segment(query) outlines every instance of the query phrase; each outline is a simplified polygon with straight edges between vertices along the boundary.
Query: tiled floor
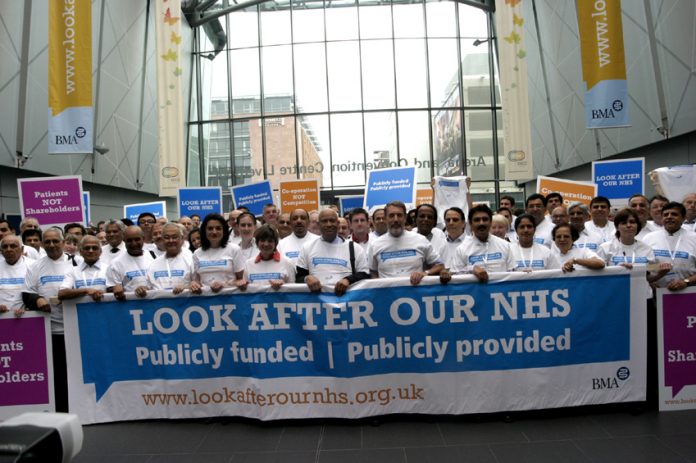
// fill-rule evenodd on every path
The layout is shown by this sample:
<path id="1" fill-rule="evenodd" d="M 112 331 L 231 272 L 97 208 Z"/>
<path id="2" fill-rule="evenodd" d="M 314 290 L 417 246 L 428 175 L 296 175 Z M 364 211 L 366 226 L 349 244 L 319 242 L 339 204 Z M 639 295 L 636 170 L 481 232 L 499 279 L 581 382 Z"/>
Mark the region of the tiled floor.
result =
<path id="1" fill-rule="evenodd" d="M 661 413 L 650 411 L 634 414 L 634 407 L 620 406 L 601 407 L 515 414 L 508 420 L 504 415 L 451 417 L 407 416 L 382 417 L 377 421 L 312 420 L 265 423 L 241 419 L 223 419 L 133 422 L 86 426 L 83 449 L 76 462 L 114 463 L 119 462 L 176 463 L 180 462 L 313 463 L 409 463 L 420 462 L 437 463 L 460 462 L 502 463 L 509 462 L 625 462 L 696 462 L 696 411 Z"/>

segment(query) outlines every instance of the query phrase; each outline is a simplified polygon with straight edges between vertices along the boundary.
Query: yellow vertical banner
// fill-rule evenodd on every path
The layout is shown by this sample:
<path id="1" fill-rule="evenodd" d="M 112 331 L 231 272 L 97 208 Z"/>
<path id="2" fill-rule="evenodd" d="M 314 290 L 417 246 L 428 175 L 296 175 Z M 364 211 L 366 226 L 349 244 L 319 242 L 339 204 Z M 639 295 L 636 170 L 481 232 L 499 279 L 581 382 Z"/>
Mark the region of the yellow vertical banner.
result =
<path id="1" fill-rule="evenodd" d="M 582 71 L 584 84 L 586 128 L 622 127 L 630 125 L 628 109 L 628 97 L 620 0 L 577 0 L 576 6 L 577 10 L 579 36 L 581 51 Z"/>
<path id="2" fill-rule="evenodd" d="M 48 154 L 93 153 L 92 64 L 92 41 L 91 0 L 49 0 L 48 5 L 49 17 L 48 38 Z"/>
<path id="3" fill-rule="evenodd" d="M 504 176 L 505 180 L 520 180 L 531 179 L 534 175 L 531 142 L 530 116 L 528 94 L 527 52 L 525 47 L 524 32 L 524 19 L 520 0 L 496 0 L 496 27 L 499 39 L 498 43 L 500 84 L 501 94 L 503 129 L 503 153 L 505 172 Z"/>
<path id="4" fill-rule="evenodd" d="M 185 155 L 183 110 L 181 52 L 182 47 L 181 24 L 181 0 L 154 0 L 155 8 L 158 113 L 159 167 L 159 196 L 177 196 L 178 188 L 186 186 L 185 177 L 186 168 L 185 163 Z"/>

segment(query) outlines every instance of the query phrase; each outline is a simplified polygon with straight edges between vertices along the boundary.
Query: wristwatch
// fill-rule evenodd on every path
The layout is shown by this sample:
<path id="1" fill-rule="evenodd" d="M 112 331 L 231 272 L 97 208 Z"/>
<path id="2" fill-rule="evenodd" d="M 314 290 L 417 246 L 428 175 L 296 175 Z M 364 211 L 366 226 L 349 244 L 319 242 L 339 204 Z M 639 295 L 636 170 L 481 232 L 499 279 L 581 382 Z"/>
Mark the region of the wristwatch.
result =
<path id="1" fill-rule="evenodd" d="M 683 279 L 683 282 L 686 284 L 687 288 L 690 284 L 690 280 L 688 278 L 684 278 L 686 279 Z"/>

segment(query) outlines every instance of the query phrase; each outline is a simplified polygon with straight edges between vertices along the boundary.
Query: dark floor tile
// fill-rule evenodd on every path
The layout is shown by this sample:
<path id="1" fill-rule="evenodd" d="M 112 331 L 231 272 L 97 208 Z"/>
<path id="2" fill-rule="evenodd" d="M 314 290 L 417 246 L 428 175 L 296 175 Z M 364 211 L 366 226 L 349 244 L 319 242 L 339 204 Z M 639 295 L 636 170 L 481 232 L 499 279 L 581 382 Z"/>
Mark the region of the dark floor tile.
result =
<path id="1" fill-rule="evenodd" d="M 185 454 L 165 454 L 153 455 L 147 463 L 229 463 L 232 459 L 232 454 L 189 453 Z"/>
<path id="2" fill-rule="evenodd" d="M 531 441 L 547 441 L 577 439 L 606 438 L 610 437 L 606 430 L 591 418 L 582 416 L 574 416 L 570 417 L 565 417 L 527 420 L 519 424 L 523 430 L 523 434 Z"/>
<path id="3" fill-rule="evenodd" d="M 238 453 L 233 456 L 231 463 L 316 463 L 316 451 L 312 451 L 310 452 L 260 452 Z"/>
<path id="4" fill-rule="evenodd" d="M 71 461 L 74 463 L 142 463 L 148 463 L 152 455 L 143 454 L 137 455 L 97 455 L 79 454 Z"/>
<path id="5" fill-rule="evenodd" d="M 498 421 L 491 422 L 442 422 L 438 424 L 445 442 L 448 445 L 468 445 L 498 443 L 524 443 L 529 441 L 522 432 L 525 428 L 520 422 L 511 423 L 505 423 Z"/>
<path id="6" fill-rule="evenodd" d="M 584 454 L 591 458 L 593 462 L 600 463 L 604 462 L 629 461 L 633 463 L 684 463 L 688 461 L 669 448 L 654 436 L 641 436 L 637 437 L 628 437 L 601 439 L 578 440 L 574 441 Z"/>
<path id="7" fill-rule="evenodd" d="M 695 462 L 696 462 L 696 434 L 682 434 L 684 435 L 664 436 L 660 437 L 659 440 L 672 450 L 681 455 Z"/>
<path id="8" fill-rule="evenodd" d="M 296 425 L 284 427 L 277 448 L 278 451 L 316 451 L 318 447 L 322 429 L 321 425 Z"/>
<path id="9" fill-rule="evenodd" d="M 585 456 L 571 441 L 555 441 L 553 442 L 539 442 L 523 444 L 494 444 L 490 446 L 493 453 L 499 463 L 556 463 L 560 462 L 567 463 L 590 463 L 590 459 Z"/>
<path id="10" fill-rule="evenodd" d="M 457 463 L 463 462 L 470 463 L 496 463 L 496 460 L 489 446 L 457 446 L 433 447 L 409 448 L 405 449 L 406 459 L 408 463 Z"/>
<path id="11" fill-rule="evenodd" d="M 636 415 L 625 412 L 596 415 L 592 418 L 597 422 L 612 436 L 622 437 L 627 436 L 650 435 L 658 435 L 663 436 L 684 434 L 693 432 L 693 424 L 696 423 L 696 410 L 690 410 L 686 411 L 664 412 L 651 411 Z"/>
<path id="12" fill-rule="evenodd" d="M 219 423 L 214 425 L 201 444 L 200 449 L 210 453 L 259 452 L 272 452 L 276 451 L 284 426 L 254 423 L 241 423 L 233 422 L 223 424 Z"/>
<path id="13" fill-rule="evenodd" d="M 424 446 L 439 446 L 446 445 L 436 423 L 426 422 L 386 422 L 378 426 L 373 426 L 367 425 L 363 427 L 363 448 L 417 447 Z"/>
<path id="14" fill-rule="evenodd" d="M 188 453 L 195 452 L 204 438 L 214 427 L 202 421 L 173 421 L 144 421 L 95 425 L 83 427 L 84 434 L 83 451 L 84 455 L 135 454 L 146 453 L 150 454 L 169 453 Z"/>
<path id="15" fill-rule="evenodd" d="M 403 449 L 364 449 L 362 450 L 323 450 L 319 452 L 319 456 L 318 463 L 407 463 Z"/>
<path id="16" fill-rule="evenodd" d="M 321 438 L 320 449 L 325 450 L 337 450 L 358 449 L 362 448 L 362 425 L 334 425 L 328 424 L 324 426 L 323 434 Z"/>

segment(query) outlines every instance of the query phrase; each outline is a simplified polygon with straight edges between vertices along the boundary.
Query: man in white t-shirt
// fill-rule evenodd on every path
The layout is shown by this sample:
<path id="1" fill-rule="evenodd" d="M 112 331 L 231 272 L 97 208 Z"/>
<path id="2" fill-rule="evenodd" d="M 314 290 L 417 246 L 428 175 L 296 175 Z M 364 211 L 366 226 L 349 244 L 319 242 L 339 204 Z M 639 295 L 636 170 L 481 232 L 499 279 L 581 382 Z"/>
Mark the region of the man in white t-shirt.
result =
<path id="1" fill-rule="evenodd" d="M 446 245 L 446 241 L 444 232 L 436 227 L 436 223 L 438 215 L 435 206 L 428 204 L 421 204 L 416 209 L 416 231 L 420 234 L 428 239 L 431 243 L 435 252 L 443 259 L 443 265 L 444 263 L 444 256 Z"/>
<path id="2" fill-rule="evenodd" d="M 464 241 L 456 250 L 452 263 L 451 270 L 452 274 L 463 273 L 472 273 L 480 282 L 487 282 L 489 278 L 488 272 L 504 272 L 511 271 L 515 266 L 510 247 L 510 243 L 502 239 L 490 234 L 492 211 L 485 205 L 477 205 L 470 209 L 468 218 L 473 234 L 466 237 Z"/>
<path id="3" fill-rule="evenodd" d="M 101 249 L 99 240 L 96 236 L 86 235 L 81 241 L 79 245 L 80 254 L 83 261 L 76 266 L 71 267 L 71 271 L 67 273 L 58 293 L 58 298 L 61 300 L 78 298 L 89 295 L 95 301 L 101 301 L 104 293 L 106 292 L 106 267 L 100 258 L 101 254 Z"/>
<path id="4" fill-rule="evenodd" d="M 585 227 L 590 232 L 600 237 L 602 243 L 613 240 L 615 236 L 615 228 L 613 222 L 609 221 L 609 215 L 611 207 L 609 199 L 602 196 L 597 196 L 592 199 L 590 203 L 590 212 L 591 220 L 585 223 Z"/>
<path id="5" fill-rule="evenodd" d="M 663 207 L 662 218 L 664 228 L 648 234 L 643 242 L 652 248 L 658 263 L 667 265 L 660 274 L 654 275 L 648 279 L 657 287 L 665 287 L 673 291 L 682 290 L 689 286 L 696 284 L 696 235 L 682 228 L 683 221 L 686 214 L 684 206 L 677 202 L 669 202 Z"/>
<path id="6" fill-rule="evenodd" d="M 124 233 L 124 240 L 126 247 L 126 252 L 121 255 L 114 260 L 107 269 L 106 278 L 107 287 L 108 291 L 113 292 L 114 296 L 117 300 L 126 300 L 126 292 L 133 292 L 139 297 L 145 297 L 149 286 L 147 275 L 147 270 L 153 261 L 152 255 L 143 252 L 143 248 L 144 242 L 142 230 L 136 226 L 128 226 Z"/>
<path id="7" fill-rule="evenodd" d="M 0 313 L 6 312 L 12 310 L 18 316 L 23 313 L 22 291 L 25 285 L 25 279 L 28 267 L 35 262 L 27 258 L 23 255 L 23 245 L 19 237 L 13 234 L 9 234 L 0 239 L 0 248 L 3 258 L 0 262 Z"/>
<path id="8" fill-rule="evenodd" d="M 446 245 L 443 253 L 441 256 L 446 269 L 451 269 L 452 261 L 457 248 L 461 245 L 466 237 L 465 230 L 466 224 L 465 215 L 462 209 L 457 207 L 453 207 L 446 210 L 444 214 L 444 220 L 446 225 L 445 235 Z"/>
<path id="9" fill-rule="evenodd" d="M 569 205 L 568 210 L 571 226 L 578 231 L 579 238 L 574 242 L 573 246 L 579 248 L 586 248 L 591 250 L 596 253 L 602 243 L 602 238 L 599 236 L 589 231 L 585 226 L 590 217 L 589 209 L 586 204 L 579 202 L 574 202 Z"/>
<path id="10" fill-rule="evenodd" d="M 370 238 L 373 239 L 378 238 L 386 233 L 388 228 L 385 209 L 379 208 L 372 212 L 372 230 Z"/>
<path id="11" fill-rule="evenodd" d="M 536 228 L 534 236 L 534 242 L 550 248 L 552 243 L 552 238 L 551 233 L 554 226 L 550 220 L 546 220 L 545 214 L 547 205 L 546 197 L 540 194 L 536 193 L 529 196 L 526 200 L 525 206 L 527 213 L 533 216 L 536 223 Z"/>
<path id="12" fill-rule="evenodd" d="M 63 235 L 61 230 L 57 228 L 52 228 L 43 232 L 42 243 L 47 255 L 41 258 L 28 268 L 23 293 L 23 300 L 28 310 L 37 310 L 50 313 L 51 321 L 54 379 L 54 391 L 56 402 L 56 411 L 63 412 L 68 412 L 67 373 L 65 350 L 62 305 L 56 297 L 66 274 L 71 270 L 72 265 L 67 255 L 63 253 Z"/>
<path id="13" fill-rule="evenodd" d="M 123 236 L 126 226 L 119 220 L 111 220 L 105 224 L 105 229 L 106 239 L 108 244 L 102 247 L 101 257 L 102 263 L 106 266 L 118 257 L 126 252 L 126 246 L 123 240 Z"/>
<path id="14" fill-rule="evenodd" d="M 654 227 L 648 220 L 650 216 L 649 201 L 647 197 L 641 194 L 634 194 L 629 198 L 628 207 L 634 211 L 638 215 L 641 226 L 641 231 L 636 236 L 637 239 L 642 241 L 647 234 L 658 229 L 660 227 Z"/>
<path id="15" fill-rule="evenodd" d="M 405 229 L 405 224 L 407 211 L 404 203 L 400 201 L 392 201 L 384 207 L 387 220 L 387 232 L 372 242 L 369 247 L 369 253 L 370 271 L 373 278 L 384 278 L 409 276 L 412 285 L 418 285 L 425 276 L 440 275 L 441 283 L 446 284 L 452 278 L 446 270 L 439 254 L 434 250 L 432 244 L 422 235 Z"/>
<path id="16" fill-rule="evenodd" d="M 318 239 L 318 235 L 308 232 L 309 219 L 309 215 L 306 210 L 299 208 L 292 211 L 290 218 L 292 233 L 280 241 L 278 245 L 278 250 L 281 255 L 287 259 L 295 266 L 300 253 L 300 250 L 305 243 Z"/>
<path id="17" fill-rule="evenodd" d="M 356 282 L 369 277 L 369 269 L 365 252 L 360 247 L 338 235 L 338 215 L 333 209 L 324 209 L 319 214 L 320 237 L 303 244 L 296 265 L 296 283 L 304 282 L 312 292 L 320 292 L 322 285 L 333 286 L 335 294 L 339 296 L 345 293 L 349 286 Z M 351 259 L 351 248 L 353 254 Z"/>
<path id="18" fill-rule="evenodd" d="M 165 254 L 160 256 L 151 263 L 147 271 L 147 277 L 150 288 L 157 290 L 171 290 L 174 294 L 178 294 L 189 288 L 192 280 L 193 264 L 191 253 L 182 251 L 184 240 L 184 227 L 179 224 L 173 223 L 169 223 L 163 226 L 162 235 L 165 245 Z"/>
<path id="19" fill-rule="evenodd" d="M 687 231 L 696 232 L 696 192 L 690 193 L 683 198 L 682 204 L 684 205 L 686 212 L 685 219 L 682 227 L 686 229 Z"/>

